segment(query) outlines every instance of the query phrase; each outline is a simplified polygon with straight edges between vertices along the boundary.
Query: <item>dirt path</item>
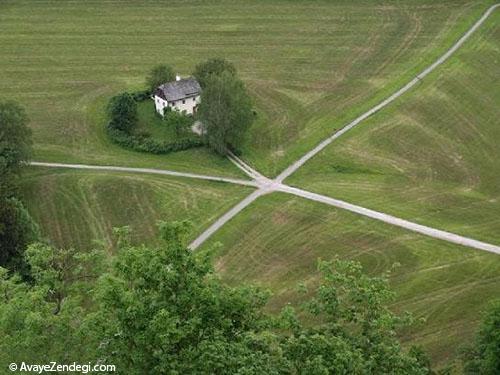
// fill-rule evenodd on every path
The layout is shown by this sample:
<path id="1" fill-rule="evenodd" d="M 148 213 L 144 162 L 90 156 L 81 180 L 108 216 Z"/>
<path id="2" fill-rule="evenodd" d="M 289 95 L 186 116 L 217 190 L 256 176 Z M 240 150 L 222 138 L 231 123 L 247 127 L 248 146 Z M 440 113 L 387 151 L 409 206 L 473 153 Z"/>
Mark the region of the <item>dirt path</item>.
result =
<path id="1" fill-rule="evenodd" d="M 229 183 L 254 187 L 260 186 L 254 181 L 250 181 L 246 180 L 222 177 L 217 176 L 203 175 L 185 172 L 179 172 L 167 170 L 151 168 L 138 168 L 114 166 L 103 166 L 80 164 L 52 163 L 42 162 L 31 162 L 30 165 L 33 166 L 57 168 L 83 169 L 90 170 L 110 171 L 121 172 L 141 173 L 165 175 L 177 177 L 182 177 Z"/>
<path id="2" fill-rule="evenodd" d="M 442 64 L 461 47 L 466 40 L 476 31 L 500 4 L 495 4 L 489 8 L 475 24 L 443 55 L 409 82 L 403 87 L 377 105 L 355 119 L 333 135 L 323 141 L 314 148 L 288 167 L 282 173 L 277 176 L 276 181 L 281 183 L 314 156 L 335 140 L 351 129 L 401 96 L 408 91 L 434 70 Z"/>
<path id="3" fill-rule="evenodd" d="M 335 199 L 325 196 L 284 185 L 281 185 L 277 190 L 318 202 L 324 203 L 335 207 L 343 209 L 374 219 L 438 239 L 469 247 L 494 253 L 500 255 L 500 246 L 494 245 L 452 233 L 419 224 L 390 215 L 359 206 L 340 200 Z"/>
<path id="4" fill-rule="evenodd" d="M 214 176 L 196 174 L 149 168 L 136 168 L 112 166 L 101 166 L 74 164 L 32 162 L 30 165 L 44 167 L 67 168 L 157 174 L 237 184 L 258 188 L 233 207 L 218 219 L 189 245 L 190 249 L 195 250 L 213 234 L 240 212 L 262 195 L 277 191 L 295 195 L 307 199 L 319 202 L 343 209 L 393 225 L 438 239 L 500 255 L 500 246 L 490 244 L 448 232 L 422 225 L 336 199 L 282 184 L 283 180 L 292 174 L 314 156 L 336 139 L 408 91 L 422 79 L 447 60 L 481 25 L 500 4 L 496 4 L 490 7 L 483 15 L 450 49 L 431 65 L 400 89 L 386 99 L 357 118 L 321 143 L 287 168 L 273 180 L 264 176 L 233 154 L 229 155 L 229 159 L 241 170 L 250 177 L 252 181 Z"/>
<path id="5" fill-rule="evenodd" d="M 230 220 L 259 197 L 265 193 L 262 189 L 258 189 L 253 192 L 228 211 L 218 219 L 207 229 L 192 242 L 189 246 L 190 250 L 195 250 L 202 244 L 214 233 L 227 223 Z"/>
<path id="6" fill-rule="evenodd" d="M 422 79 L 443 63 L 462 46 L 465 41 L 476 31 L 500 4 L 494 4 L 482 16 L 449 50 L 413 79 L 404 86 L 384 100 L 323 141 L 317 146 L 287 168 L 273 180 L 267 178 L 233 154 L 229 155 L 231 161 L 259 185 L 259 189 L 230 210 L 191 243 L 190 248 L 194 250 L 232 218 L 260 196 L 275 191 L 279 191 L 300 196 L 304 198 L 331 205 L 340 208 L 416 232 L 450 242 L 482 250 L 500 254 L 500 247 L 415 223 L 386 214 L 321 195 L 295 188 L 282 184 L 283 180 L 292 174 L 327 146 L 345 133 L 407 92 Z"/>

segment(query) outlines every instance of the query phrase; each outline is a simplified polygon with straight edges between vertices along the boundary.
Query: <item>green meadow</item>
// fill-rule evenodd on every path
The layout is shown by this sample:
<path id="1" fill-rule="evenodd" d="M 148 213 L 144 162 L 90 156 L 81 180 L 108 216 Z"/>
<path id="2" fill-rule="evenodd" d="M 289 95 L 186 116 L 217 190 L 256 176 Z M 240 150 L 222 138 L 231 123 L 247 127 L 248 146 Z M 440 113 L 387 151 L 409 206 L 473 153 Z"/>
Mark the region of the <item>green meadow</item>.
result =
<path id="1" fill-rule="evenodd" d="M 96 240 L 113 248 L 113 227 L 130 226 L 132 238 L 135 242 L 149 242 L 158 236 L 156 221 L 190 220 L 193 224 L 192 237 L 204 229 L 219 216 L 251 191 L 250 188 L 223 183 L 140 174 L 109 173 L 60 169 L 33 168 L 22 178 L 22 187 L 23 197 L 27 207 L 34 218 L 40 225 L 44 236 L 57 246 L 90 249 Z"/>
<path id="2" fill-rule="evenodd" d="M 447 63 L 425 79 L 421 85 L 330 145 L 295 174 L 286 182 L 308 189 L 414 221 L 500 245 L 500 149 L 499 145 L 500 135 L 500 88 L 498 81 L 500 74 L 500 12 L 495 12 L 469 41 Z"/>
<path id="3" fill-rule="evenodd" d="M 244 142 L 241 157 L 263 174 L 273 177 L 324 139 L 406 83 L 449 48 L 480 16 L 493 1 L 465 0 L 340 1 L 320 0 L 174 0 L 162 3 L 144 0 L 105 1 L 5 0 L 0 2 L 0 100 L 15 99 L 27 108 L 34 139 L 34 161 L 158 168 L 241 178 L 245 176 L 232 163 L 203 148 L 164 155 L 152 155 L 125 150 L 107 140 L 105 107 L 110 97 L 118 93 L 143 89 L 145 76 L 155 64 L 171 64 L 179 75 L 189 75 L 198 62 L 217 55 L 234 62 L 254 101 L 257 117 Z M 425 224 L 500 245 L 500 154 L 499 141 L 500 11 L 496 11 L 456 55 L 403 97 L 336 141 L 284 182 Z M 301 281 L 311 288 L 317 283 L 316 261 L 336 257 L 359 260 L 370 275 L 380 274 L 398 263 L 390 278 L 398 297 L 391 307 L 397 311 L 409 310 L 425 321 L 400 334 L 406 343 L 420 343 L 429 351 L 434 363 L 441 366 L 455 358 L 458 347 L 473 336 L 481 311 L 489 300 L 500 295 L 500 258 L 430 238 L 301 198 L 275 193 L 259 199 L 223 227 L 201 250 L 221 241 L 213 262 L 227 283 L 253 282 L 271 289 L 275 294 L 268 307 L 274 312 L 289 302 L 299 307 L 301 298 L 294 287 Z M 96 240 L 113 247 L 112 227 L 130 225 L 135 242 L 154 240 L 157 220 L 192 220 L 194 238 L 252 190 L 242 186 L 152 175 L 39 168 L 30 168 L 22 178 L 21 192 L 27 207 L 49 241 L 60 247 L 90 248 Z M 164 129 L 146 102 L 139 110 L 156 136 L 170 138 L 172 129 Z"/>
<path id="4" fill-rule="evenodd" d="M 398 312 L 410 311 L 416 318 L 426 319 L 401 334 L 405 343 L 419 344 L 429 351 L 434 364 L 439 366 L 449 362 L 455 357 L 460 346 L 468 341 L 475 331 L 481 312 L 492 298 L 497 297 L 500 286 L 500 262 L 497 255 L 481 252 L 427 237 L 322 204 L 279 193 L 275 193 L 259 199 L 219 231 L 200 251 L 206 251 L 218 242 L 222 244 L 214 254 L 216 268 L 227 283 L 236 284 L 244 281 L 260 285 L 271 290 L 274 294 L 269 306 L 270 311 L 276 311 L 288 303 L 299 307 L 304 297 L 298 290 L 299 282 L 312 289 L 317 285 L 318 275 L 316 267 L 318 259 L 328 260 L 336 257 L 360 261 L 367 273 L 377 275 L 392 269 L 390 280 L 398 298 L 390 307 Z"/>
<path id="5" fill-rule="evenodd" d="M 394 2 L 372 1 L 312 1 L 294 2 L 285 0 L 259 1 L 170 1 L 165 4 L 147 1 L 92 1 L 78 2 L 7 0 L 0 3 L 0 97 L 18 100 L 28 108 L 35 137 L 36 160 L 157 167 L 230 175 L 239 174 L 230 163 L 204 150 L 194 150 L 162 156 L 145 155 L 124 150 L 108 141 L 104 132 L 105 119 L 104 110 L 109 97 L 124 90 L 143 89 L 145 75 L 152 66 L 161 63 L 171 64 L 180 74 L 189 75 L 197 63 L 212 56 L 222 56 L 235 63 L 254 97 L 259 116 L 250 133 L 243 149 L 245 158 L 265 174 L 274 175 L 351 117 L 390 91 L 439 54 L 479 16 L 489 2 L 462 0 L 452 2 L 427 0 Z"/>

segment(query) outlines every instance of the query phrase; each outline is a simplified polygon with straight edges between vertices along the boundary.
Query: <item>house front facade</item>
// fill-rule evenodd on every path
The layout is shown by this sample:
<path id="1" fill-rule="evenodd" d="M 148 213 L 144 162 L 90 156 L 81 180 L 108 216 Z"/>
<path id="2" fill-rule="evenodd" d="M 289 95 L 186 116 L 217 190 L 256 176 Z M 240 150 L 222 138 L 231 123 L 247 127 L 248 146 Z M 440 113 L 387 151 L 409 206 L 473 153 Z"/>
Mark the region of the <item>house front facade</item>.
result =
<path id="1" fill-rule="evenodd" d="M 153 97 L 155 104 L 156 111 L 163 116 L 164 112 L 167 107 L 172 110 L 176 110 L 180 112 L 184 112 L 191 115 L 195 113 L 200 102 L 201 88 L 198 82 L 192 77 L 181 79 L 180 77 L 176 77 L 176 81 L 168 82 L 161 85 L 155 90 Z"/>

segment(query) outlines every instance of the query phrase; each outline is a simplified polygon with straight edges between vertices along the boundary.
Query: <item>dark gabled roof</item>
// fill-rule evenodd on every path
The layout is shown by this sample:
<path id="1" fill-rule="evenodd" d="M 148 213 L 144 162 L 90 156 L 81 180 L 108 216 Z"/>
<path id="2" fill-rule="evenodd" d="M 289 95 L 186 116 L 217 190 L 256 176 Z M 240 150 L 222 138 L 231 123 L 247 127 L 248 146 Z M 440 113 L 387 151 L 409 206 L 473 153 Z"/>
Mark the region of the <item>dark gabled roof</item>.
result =
<path id="1" fill-rule="evenodd" d="M 155 90 L 155 95 L 156 95 L 168 101 L 173 101 L 182 99 L 198 95 L 201 93 L 201 88 L 197 80 L 191 77 L 185 79 L 181 79 L 177 81 L 168 82 L 161 85 Z"/>

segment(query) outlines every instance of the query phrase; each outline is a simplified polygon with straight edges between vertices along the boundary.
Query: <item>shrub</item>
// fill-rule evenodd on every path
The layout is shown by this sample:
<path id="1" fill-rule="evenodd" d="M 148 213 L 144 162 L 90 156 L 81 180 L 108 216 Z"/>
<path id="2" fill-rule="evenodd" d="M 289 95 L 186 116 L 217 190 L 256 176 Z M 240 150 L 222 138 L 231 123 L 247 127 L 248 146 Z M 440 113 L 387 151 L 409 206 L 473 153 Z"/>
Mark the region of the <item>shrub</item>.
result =
<path id="1" fill-rule="evenodd" d="M 113 97 L 112 97 L 109 103 L 107 108 L 111 126 L 117 129 L 130 133 L 133 127 L 135 127 L 137 123 L 137 105 L 132 94 L 126 92 Z"/>
<path id="2" fill-rule="evenodd" d="M 191 127 L 193 123 L 193 118 L 183 113 L 176 111 L 168 110 L 164 112 L 164 118 L 165 126 L 171 127 L 174 129 L 177 136 L 189 134 Z M 171 107 L 165 107 L 169 109 Z"/>
<path id="3" fill-rule="evenodd" d="M 156 154 L 167 154 L 173 152 L 180 151 L 203 146 L 201 138 L 193 134 L 190 138 L 184 138 L 172 142 L 158 141 L 148 137 L 132 135 L 114 127 L 109 122 L 107 130 L 108 135 L 113 142 L 121 146 L 135 151 Z"/>

